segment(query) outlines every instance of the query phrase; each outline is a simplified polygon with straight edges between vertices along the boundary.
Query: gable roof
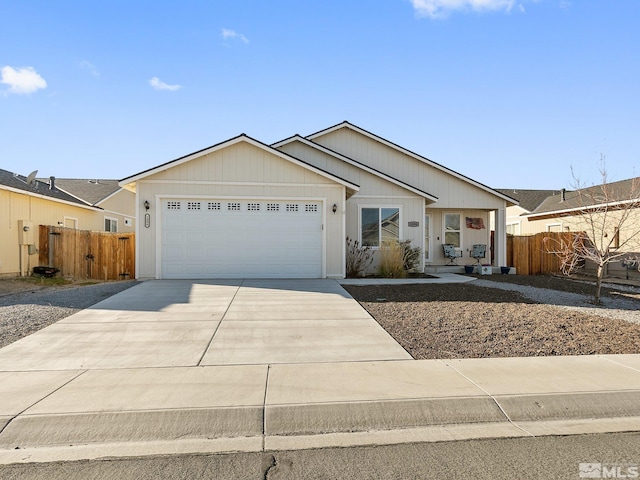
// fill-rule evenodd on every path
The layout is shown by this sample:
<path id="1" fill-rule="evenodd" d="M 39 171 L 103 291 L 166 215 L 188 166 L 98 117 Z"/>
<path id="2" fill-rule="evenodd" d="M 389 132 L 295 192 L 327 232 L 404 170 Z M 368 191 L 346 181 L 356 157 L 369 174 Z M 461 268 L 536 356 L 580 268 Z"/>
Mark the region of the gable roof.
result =
<path id="1" fill-rule="evenodd" d="M 0 168 L 0 188 L 28 195 L 55 201 L 71 204 L 82 207 L 90 207 L 87 203 L 54 186 L 52 190 L 49 184 L 35 178 L 32 184 L 27 184 L 27 177 L 4 170 Z"/>
<path id="2" fill-rule="evenodd" d="M 118 180 L 110 179 L 83 179 L 55 178 L 55 187 L 90 205 L 94 205 L 98 204 L 103 200 L 122 189 L 118 184 Z"/>
<path id="3" fill-rule="evenodd" d="M 633 178 L 601 185 L 597 185 L 573 191 L 565 190 L 548 197 L 527 217 L 531 219 L 538 217 L 544 217 L 568 215 L 600 206 L 614 206 L 632 203 L 640 205 L 640 177 Z"/>
<path id="4" fill-rule="evenodd" d="M 463 181 L 481 189 L 491 194 L 499 197 L 511 204 L 517 205 L 518 201 L 511 197 L 495 190 L 483 184 L 439 164 L 427 158 L 409 150 L 346 121 L 340 123 L 307 136 L 307 139 L 312 140 L 332 132 L 345 128 L 347 128 L 415 159 L 430 166 L 453 176 Z"/>
<path id="5" fill-rule="evenodd" d="M 557 194 L 559 190 L 546 190 L 524 189 L 494 189 L 519 201 L 519 206 L 528 211 L 528 212 L 532 212 L 550 196 Z"/>
<path id="6" fill-rule="evenodd" d="M 123 186 L 134 183 L 147 177 L 174 167 L 238 143 L 244 142 L 266 151 L 276 156 L 331 180 L 355 191 L 359 191 L 359 186 L 292 156 L 254 139 L 244 134 L 235 137 L 217 144 L 184 156 L 125 178 L 119 181 L 119 185 Z"/>
<path id="7" fill-rule="evenodd" d="M 427 199 L 436 202 L 438 198 L 426 192 L 416 188 L 408 184 L 353 159 L 312 141 L 299 135 L 296 135 L 272 144 L 272 147 L 277 148 L 296 141 L 334 157 L 357 168 L 377 176 Z"/>

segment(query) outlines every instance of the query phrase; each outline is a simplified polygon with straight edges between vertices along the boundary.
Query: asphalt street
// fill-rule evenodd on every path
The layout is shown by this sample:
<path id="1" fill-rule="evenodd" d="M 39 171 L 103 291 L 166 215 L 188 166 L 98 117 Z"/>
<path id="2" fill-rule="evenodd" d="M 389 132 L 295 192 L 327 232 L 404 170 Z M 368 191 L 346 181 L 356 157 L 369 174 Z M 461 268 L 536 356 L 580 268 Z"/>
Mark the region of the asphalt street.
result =
<path id="1" fill-rule="evenodd" d="M 3 480 L 18 479 L 48 480 L 133 479 L 187 479 L 262 480 L 349 479 L 484 479 L 491 480 L 534 479 L 578 479 L 581 464 L 589 464 L 589 471 L 593 473 L 593 467 L 604 466 L 607 477 L 599 476 L 590 478 L 636 478 L 640 461 L 640 434 L 634 433 L 475 440 L 453 442 L 409 444 L 355 448 L 336 448 L 258 453 L 165 456 L 35 464 L 16 464 L 0 466 L 0 476 Z"/>

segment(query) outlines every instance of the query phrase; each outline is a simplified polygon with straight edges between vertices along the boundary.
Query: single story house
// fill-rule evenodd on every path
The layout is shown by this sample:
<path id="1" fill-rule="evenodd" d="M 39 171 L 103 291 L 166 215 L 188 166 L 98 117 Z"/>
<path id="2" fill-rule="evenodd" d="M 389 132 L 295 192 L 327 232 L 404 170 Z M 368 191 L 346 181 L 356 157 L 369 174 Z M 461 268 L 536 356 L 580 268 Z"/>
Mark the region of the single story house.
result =
<path id="1" fill-rule="evenodd" d="M 614 239 L 612 248 L 622 248 L 627 251 L 640 252 L 640 177 L 602 184 L 571 191 L 565 189 L 548 196 L 534 211 L 524 214 L 523 218 L 528 224 L 528 229 L 534 233 L 553 231 L 584 231 L 588 233 L 592 231 L 588 220 L 592 218 L 597 227 L 596 235 L 606 235 L 605 238 Z M 628 214 L 622 225 L 620 219 L 622 214 Z"/>
<path id="2" fill-rule="evenodd" d="M 269 146 L 244 134 L 122 179 L 119 185 L 136 193 L 136 270 L 138 278 L 248 278 L 270 277 L 341 278 L 345 276 L 346 238 L 350 237 L 377 251 L 384 240 L 409 240 L 422 251 L 421 268 L 426 270 L 453 262 L 444 256 L 443 244 L 453 244 L 460 256 L 455 262 L 473 263 L 471 256 L 474 244 L 487 245 L 486 264 L 490 261 L 491 234 L 489 224 L 491 211 L 497 216 L 493 257 L 497 266 L 506 264 L 505 208 L 518 203 L 514 199 L 348 122 L 344 122 L 305 137 L 296 135 Z"/>
<path id="3" fill-rule="evenodd" d="M 628 242 L 629 238 L 640 232 L 640 177 L 587 187 L 577 190 L 540 190 L 496 189 L 498 191 L 508 195 L 519 201 L 519 205 L 512 205 L 507 208 L 506 230 L 509 235 L 531 235 L 547 232 L 589 231 L 588 216 L 597 219 L 600 212 L 607 211 L 607 219 L 603 216 L 600 230 L 608 235 L 616 236 L 618 244 L 628 244 L 630 250 L 640 250 L 640 240 Z M 626 209 L 630 207 L 630 216 L 621 229 L 617 229 L 619 212 Z"/>
<path id="4" fill-rule="evenodd" d="M 58 179 L 51 177 L 46 180 L 36 178 L 35 173 L 25 176 L 0 169 L 0 217 L 2 221 L 0 225 L 0 276 L 15 276 L 27 274 L 36 265 L 39 246 L 38 225 L 51 225 L 84 230 L 132 232 L 135 228 L 135 195 L 119 186 L 117 180 Z"/>

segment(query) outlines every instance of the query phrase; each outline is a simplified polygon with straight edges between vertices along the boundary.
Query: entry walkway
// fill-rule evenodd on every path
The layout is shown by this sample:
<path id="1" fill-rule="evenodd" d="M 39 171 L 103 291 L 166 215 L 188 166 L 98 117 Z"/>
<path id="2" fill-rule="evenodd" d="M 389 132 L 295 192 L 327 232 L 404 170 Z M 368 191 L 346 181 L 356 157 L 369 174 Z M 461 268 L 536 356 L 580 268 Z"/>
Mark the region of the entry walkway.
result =
<path id="1" fill-rule="evenodd" d="M 202 452 L 253 451 L 513 436 L 527 436 L 640 430 L 640 355 L 624 355 L 415 361 L 333 280 L 286 281 L 250 280 L 221 282 L 153 281 L 143 283 L 0 350 L 0 463 L 64 460 L 116 456 Z"/>

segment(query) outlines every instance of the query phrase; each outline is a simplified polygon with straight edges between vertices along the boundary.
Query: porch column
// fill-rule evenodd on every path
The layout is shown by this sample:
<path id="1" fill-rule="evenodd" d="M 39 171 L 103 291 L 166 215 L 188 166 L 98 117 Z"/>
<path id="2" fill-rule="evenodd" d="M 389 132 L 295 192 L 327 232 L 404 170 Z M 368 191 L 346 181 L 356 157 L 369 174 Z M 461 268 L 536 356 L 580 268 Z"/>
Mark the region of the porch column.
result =
<path id="1" fill-rule="evenodd" d="M 495 266 L 507 266 L 506 228 L 506 207 L 502 207 L 494 211 L 495 220 L 494 241 L 494 256 Z"/>

